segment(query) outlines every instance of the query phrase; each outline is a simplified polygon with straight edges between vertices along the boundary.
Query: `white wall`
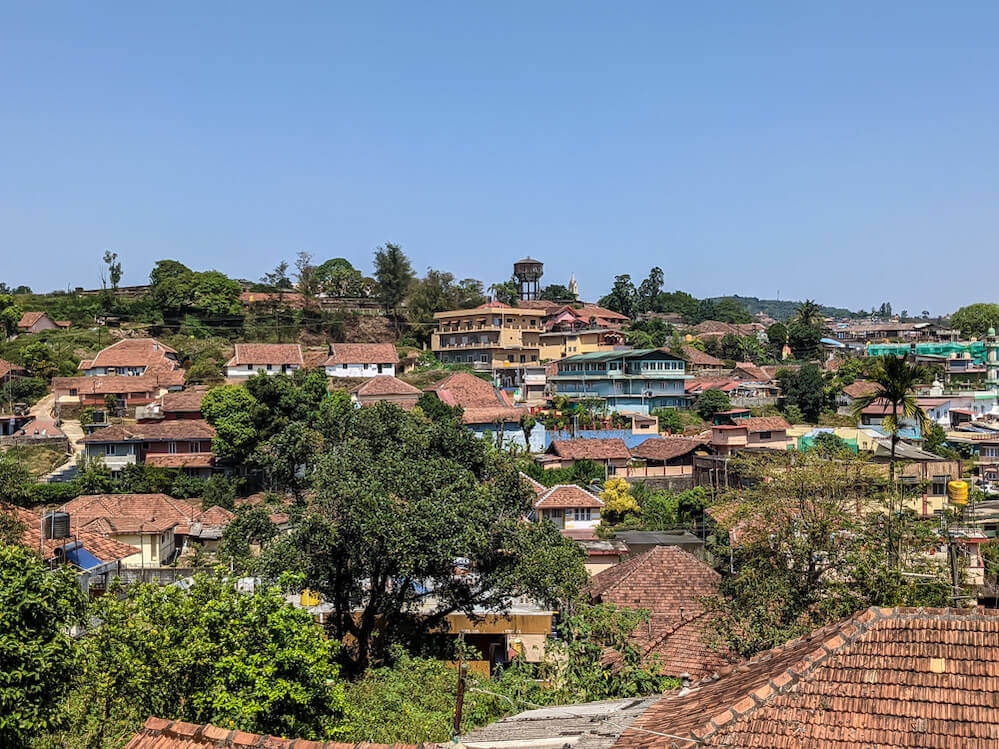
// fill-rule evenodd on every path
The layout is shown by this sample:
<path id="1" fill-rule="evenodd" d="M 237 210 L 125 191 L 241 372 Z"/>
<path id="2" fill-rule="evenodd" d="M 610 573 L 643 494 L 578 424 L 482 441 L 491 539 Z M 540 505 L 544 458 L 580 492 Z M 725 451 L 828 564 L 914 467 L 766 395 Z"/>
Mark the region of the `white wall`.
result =
<path id="1" fill-rule="evenodd" d="M 287 374 L 300 368 L 296 365 L 271 365 L 270 369 L 267 368 L 268 365 L 250 365 L 249 369 L 244 365 L 226 367 L 226 377 L 231 378 L 247 378 L 256 374 L 260 371 L 270 375 L 282 373 Z"/>
<path id="2" fill-rule="evenodd" d="M 379 364 L 347 364 L 345 365 L 326 366 L 326 374 L 330 377 L 370 378 L 381 374 L 395 376 L 395 364 L 382 364 L 379 372 Z"/>

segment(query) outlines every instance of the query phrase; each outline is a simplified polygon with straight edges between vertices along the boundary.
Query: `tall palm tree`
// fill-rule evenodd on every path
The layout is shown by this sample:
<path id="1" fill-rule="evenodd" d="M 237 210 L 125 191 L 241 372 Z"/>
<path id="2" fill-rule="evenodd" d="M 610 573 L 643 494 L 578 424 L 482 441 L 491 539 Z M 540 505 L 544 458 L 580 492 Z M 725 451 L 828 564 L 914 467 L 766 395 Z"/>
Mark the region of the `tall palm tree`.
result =
<path id="1" fill-rule="evenodd" d="M 818 304 L 813 300 L 806 300 L 800 303 L 796 309 L 791 321 L 796 322 L 807 327 L 821 328 L 825 326 L 825 319 Z"/>
<path id="2" fill-rule="evenodd" d="M 928 431 L 930 424 L 929 417 L 919 405 L 914 392 L 915 386 L 927 379 L 928 369 L 909 361 L 909 356 L 884 355 L 880 360 L 869 378 L 876 386 L 873 391 L 855 399 L 852 408 L 854 417 L 859 420 L 863 410 L 874 403 L 883 404 L 886 412 L 882 422 L 882 429 L 890 435 L 890 456 L 889 469 L 890 487 L 887 526 L 890 554 L 894 555 L 896 564 L 901 562 L 901 550 L 895 548 L 892 536 L 892 525 L 894 512 L 896 448 L 900 438 L 900 417 L 916 421 L 923 435 Z"/>

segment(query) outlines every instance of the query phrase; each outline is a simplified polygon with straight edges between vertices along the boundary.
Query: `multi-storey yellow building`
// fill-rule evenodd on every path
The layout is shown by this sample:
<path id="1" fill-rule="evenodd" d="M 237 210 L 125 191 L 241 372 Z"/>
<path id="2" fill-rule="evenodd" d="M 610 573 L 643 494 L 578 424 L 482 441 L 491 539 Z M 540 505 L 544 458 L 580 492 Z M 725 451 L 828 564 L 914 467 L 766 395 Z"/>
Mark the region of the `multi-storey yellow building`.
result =
<path id="1" fill-rule="evenodd" d="M 444 362 L 468 364 L 476 370 L 493 372 L 501 387 L 518 387 L 528 383 L 528 369 L 532 374 L 540 368 L 541 354 L 539 337 L 543 329 L 544 310 L 511 307 L 494 301 L 476 308 L 435 313 L 437 331 L 432 335 L 431 347 L 437 358 Z"/>
<path id="2" fill-rule="evenodd" d="M 619 331 L 602 328 L 591 328 L 579 330 L 554 330 L 541 333 L 540 338 L 540 355 L 542 361 L 554 361 L 570 356 L 598 351 L 609 351 L 617 347 L 623 347 L 626 342 L 624 334 Z"/>

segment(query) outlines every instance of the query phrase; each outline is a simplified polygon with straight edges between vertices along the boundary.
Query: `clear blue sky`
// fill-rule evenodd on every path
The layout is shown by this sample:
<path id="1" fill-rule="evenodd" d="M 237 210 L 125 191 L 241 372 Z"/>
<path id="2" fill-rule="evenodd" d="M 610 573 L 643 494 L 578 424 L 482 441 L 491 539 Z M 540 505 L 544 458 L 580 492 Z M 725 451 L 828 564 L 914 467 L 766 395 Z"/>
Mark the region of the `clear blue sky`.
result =
<path id="1" fill-rule="evenodd" d="M 545 260 L 547 282 L 565 282 L 574 270 L 585 298 L 605 293 L 615 272 L 641 279 L 653 264 L 665 268 L 667 285 L 699 296 L 736 293 L 869 307 L 887 298 L 897 309 L 948 311 L 968 301 L 995 298 L 989 270 L 996 256 L 999 186 L 999 3 L 670 3 L 660 2 L 356 3 L 2 3 L 0 29 L 0 279 L 44 290 L 98 284 L 99 258 L 107 247 L 121 253 L 127 283 L 143 283 L 154 260 L 166 257 L 255 279 L 281 259 L 306 249 L 319 260 L 343 255 L 368 272 L 373 248 L 387 240 L 401 243 L 420 272 L 431 265 L 490 283 L 508 277 L 512 261 L 527 254 Z"/>

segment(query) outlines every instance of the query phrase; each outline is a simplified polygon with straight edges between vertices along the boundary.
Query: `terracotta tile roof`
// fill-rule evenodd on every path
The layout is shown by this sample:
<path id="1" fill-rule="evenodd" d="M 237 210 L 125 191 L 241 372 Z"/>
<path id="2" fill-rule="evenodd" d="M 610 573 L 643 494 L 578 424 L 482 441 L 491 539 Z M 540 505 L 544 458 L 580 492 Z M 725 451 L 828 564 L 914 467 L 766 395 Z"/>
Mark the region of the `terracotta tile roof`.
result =
<path id="1" fill-rule="evenodd" d="M 474 408 L 467 408 L 463 410 L 462 421 L 465 424 L 492 424 L 497 422 L 510 423 L 515 423 L 519 421 L 521 416 L 526 411 L 510 406 L 495 406 L 497 407 Z"/>
<path id="2" fill-rule="evenodd" d="M 220 526 L 226 525 L 236 517 L 234 513 L 220 506 L 216 505 L 198 514 L 193 518 L 193 522 L 198 522 L 205 525 Z"/>
<path id="3" fill-rule="evenodd" d="M 178 526 L 178 520 L 161 518 L 145 519 L 129 517 L 101 517 L 90 521 L 78 527 L 78 530 L 83 530 L 103 535 L 146 533 L 162 533 Z"/>
<path id="4" fill-rule="evenodd" d="M 174 349 L 151 338 L 140 338 L 138 339 L 123 339 L 101 350 L 92 360 L 81 362 L 80 369 L 88 369 L 102 367 L 149 367 L 155 365 L 163 365 L 172 369 L 178 366 L 176 362 L 168 358 L 166 354 L 177 354 Z"/>
<path id="5" fill-rule="evenodd" d="M 205 390 L 183 390 L 185 391 L 165 393 L 161 400 L 163 413 L 183 413 L 200 412 L 201 408 L 201 404 L 207 391 Z"/>
<path id="6" fill-rule="evenodd" d="M 738 362 L 735 367 L 732 373 L 733 377 L 739 379 L 746 379 L 763 383 L 769 382 L 772 378 L 764 369 L 750 362 Z M 740 378 L 740 373 L 745 376 Z"/>
<path id="7" fill-rule="evenodd" d="M 682 357 L 694 365 L 699 366 L 724 367 L 725 362 L 698 349 L 693 346 L 684 344 L 682 347 Z"/>
<path id="8" fill-rule="evenodd" d="M 856 381 L 843 387 L 843 393 L 852 398 L 857 398 L 867 394 L 873 392 L 878 388 L 877 384 L 866 380 L 856 380 Z"/>
<path id="9" fill-rule="evenodd" d="M 568 440 L 553 440 L 550 449 L 561 458 L 576 460 L 591 459 L 589 460 L 631 459 L 631 454 L 624 442 L 621 438 L 579 438 Z"/>
<path id="10" fill-rule="evenodd" d="M 165 468 L 208 468 L 214 465 L 215 455 L 210 452 L 198 452 L 194 453 L 154 453 L 146 455 L 144 463 L 151 466 Z"/>
<path id="11" fill-rule="evenodd" d="M 509 405 L 492 384 L 467 372 L 457 372 L 428 387 L 425 391 L 435 393 L 441 401 L 450 406 L 460 406 L 464 408 L 484 408 Z"/>
<path id="12" fill-rule="evenodd" d="M 717 389 L 724 392 L 728 392 L 736 388 L 739 383 L 729 378 L 694 378 L 685 382 L 685 393 L 699 393 L 705 390 L 712 389 Z"/>
<path id="13" fill-rule="evenodd" d="M 538 496 L 547 490 L 547 487 L 540 483 L 524 472 L 520 472 L 520 476 L 529 486 L 536 496 Z"/>
<path id="14" fill-rule="evenodd" d="M 208 724 L 201 725 L 150 717 L 140 731 L 130 740 L 124 749 L 184 749 L 257 747 L 261 749 L 417 749 L 423 747 L 430 749 L 440 746 L 436 744 L 394 744 L 390 745 L 367 743 L 358 744 L 329 741 L 312 741 L 301 739 L 286 739 L 227 729 Z"/>
<path id="15" fill-rule="evenodd" d="M 675 546 L 655 546 L 649 551 L 620 563 L 595 575 L 590 582 L 590 596 L 595 601 L 635 609 L 647 609 L 651 615 L 648 622 L 635 629 L 632 638 L 647 660 L 657 659 L 666 673 L 675 676 L 686 674 L 695 679 L 711 674 L 731 661 L 726 651 L 712 646 L 710 621 L 702 603 L 702 598 L 716 594 L 720 576 L 708 565 Z"/>
<path id="16" fill-rule="evenodd" d="M 177 441 L 210 440 L 215 436 L 215 429 L 204 419 L 179 419 L 175 420 L 128 425 L 112 425 L 99 429 L 83 438 L 79 442 L 101 444 L 110 442 L 133 441 Z"/>
<path id="17" fill-rule="evenodd" d="M 17 324 L 18 327 L 26 329 L 29 328 L 38 322 L 43 316 L 47 316 L 44 311 L 32 311 L 28 312 L 24 312 Z"/>
<path id="18" fill-rule="evenodd" d="M 172 498 L 163 494 L 108 494 L 79 496 L 63 505 L 60 510 L 69 513 L 71 527 L 87 528 L 95 521 L 104 520 L 112 530 L 120 524 L 123 528 L 131 522 L 156 523 L 171 523 L 184 528 L 201 512 L 201 508 L 192 501 Z"/>
<path id="19" fill-rule="evenodd" d="M 754 433 L 768 431 L 778 431 L 790 429 L 790 425 L 781 417 L 745 417 L 732 420 L 735 425 L 747 428 L 749 432 Z"/>
<path id="20" fill-rule="evenodd" d="M 343 364 L 396 364 L 399 360 L 394 344 L 388 343 L 361 344 L 347 343 L 335 343 L 330 346 L 330 352 L 328 357 L 325 361 L 325 366 L 335 366 Z"/>
<path id="21" fill-rule="evenodd" d="M 72 326 L 71 321 L 65 320 L 54 320 L 55 325 L 61 328 L 68 328 Z"/>
<path id="22" fill-rule="evenodd" d="M 9 375 L 22 376 L 26 374 L 26 370 L 21 366 L 0 358 L 0 379 L 8 376 Z"/>
<path id="23" fill-rule="evenodd" d="M 136 376 L 115 375 L 76 377 L 55 377 L 52 381 L 52 390 L 65 391 L 75 389 L 82 395 L 149 393 L 156 394 L 163 389 L 184 385 L 184 374 L 182 370 L 147 369 L 142 375 Z"/>
<path id="24" fill-rule="evenodd" d="M 999 705 L 994 697 L 999 691 L 999 612 L 994 610 L 873 608 L 754 657 L 747 663 L 723 670 L 718 679 L 702 681 L 689 691 L 666 694 L 639 717 L 614 745 L 616 749 L 685 746 L 783 747 L 834 747 L 841 749 L 904 747 L 995 747 L 999 741 Z M 649 732 L 685 737 L 678 740 Z"/>
<path id="25" fill-rule="evenodd" d="M 599 508 L 604 506 L 604 502 L 596 496 L 576 484 L 567 484 L 563 485 L 556 485 L 546 489 L 540 493 L 534 507 L 538 509 L 553 508 Z"/>
<path id="26" fill-rule="evenodd" d="M 631 449 L 631 455 L 636 458 L 663 461 L 670 460 L 690 453 L 697 449 L 706 446 L 703 440 L 678 437 L 651 437 L 636 447 Z"/>
<path id="27" fill-rule="evenodd" d="M 78 530 L 73 540 L 79 540 L 86 549 L 103 562 L 119 561 L 140 552 L 138 548 L 109 539 L 93 532 Z M 0 501 L 0 511 L 13 515 L 25 528 L 21 537 L 21 544 L 40 553 L 42 549 L 41 536 L 41 516 L 35 512 Z M 52 558 L 57 547 L 66 543 L 65 539 L 57 541 L 50 539 L 44 543 L 45 558 Z"/>
<path id="28" fill-rule="evenodd" d="M 254 344 L 236 344 L 234 348 L 234 355 L 225 363 L 227 367 L 250 365 L 293 365 L 304 366 L 304 361 L 301 346 L 297 344 L 268 344 L 256 343 Z"/>
<path id="29" fill-rule="evenodd" d="M 421 390 L 391 375 L 378 375 L 351 389 L 356 395 L 364 397 L 373 397 L 393 395 L 411 395 L 417 398 L 423 394 Z"/>

